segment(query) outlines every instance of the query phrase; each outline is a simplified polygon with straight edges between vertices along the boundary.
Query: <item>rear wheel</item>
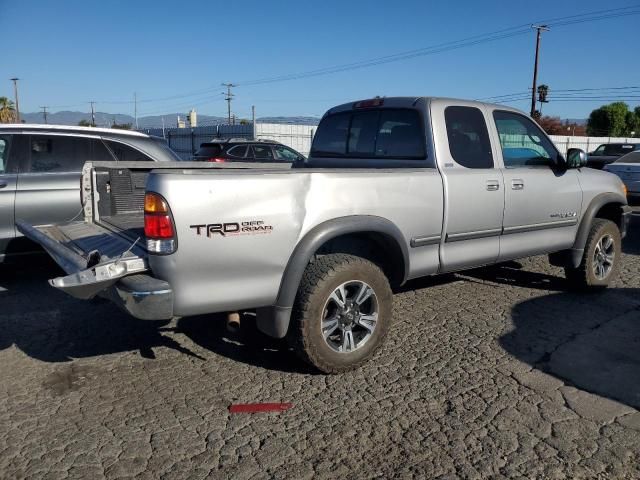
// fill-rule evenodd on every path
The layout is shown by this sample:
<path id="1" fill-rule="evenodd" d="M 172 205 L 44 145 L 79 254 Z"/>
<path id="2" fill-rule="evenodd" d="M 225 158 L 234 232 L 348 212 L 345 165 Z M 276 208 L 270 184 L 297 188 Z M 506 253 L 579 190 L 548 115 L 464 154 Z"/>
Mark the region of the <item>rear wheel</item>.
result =
<path id="1" fill-rule="evenodd" d="M 616 276 L 620 268 L 621 254 L 621 236 L 617 225 L 609 220 L 596 218 L 593 222 L 589 233 L 580 265 L 576 268 L 565 267 L 565 274 L 572 287 L 580 289 L 605 289 Z"/>
<path id="2" fill-rule="evenodd" d="M 288 340 L 299 356 L 325 373 L 336 373 L 356 368 L 370 358 L 381 344 L 390 326 L 392 307 L 392 293 L 386 276 L 378 266 L 367 260 L 356 256 L 344 254 L 329 254 L 321 257 L 308 265 L 301 282 L 292 315 L 292 324 L 288 334 Z"/>

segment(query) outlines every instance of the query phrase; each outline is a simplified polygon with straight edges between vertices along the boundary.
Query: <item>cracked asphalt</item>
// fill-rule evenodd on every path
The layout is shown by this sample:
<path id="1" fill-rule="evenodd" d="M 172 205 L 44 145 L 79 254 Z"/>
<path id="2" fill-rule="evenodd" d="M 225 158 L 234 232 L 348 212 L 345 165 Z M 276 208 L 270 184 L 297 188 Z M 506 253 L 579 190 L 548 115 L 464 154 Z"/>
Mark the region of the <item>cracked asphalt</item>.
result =
<path id="1" fill-rule="evenodd" d="M 412 283 L 395 295 L 395 323 L 384 347 L 362 370 L 336 376 L 321 376 L 306 368 L 284 345 L 256 334 L 249 316 L 243 316 L 243 331 L 237 335 L 226 333 L 222 316 L 185 318 L 173 323 L 143 322 L 130 318 L 105 301 L 82 302 L 49 288 L 45 280 L 59 273 L 50 263 L 0 267 L 0 478 L 225 478 L 244 479 L 293 478 L 640 478 L 640 218 L 638 214 L 624 243 L 624 266 L 620 277 L 607 292 L 587 295 L 567 292 L 563 274 L 541 257 Z M 292 402 L 295 406 L 286 412 L 229 415 L 230 403 Z"/>

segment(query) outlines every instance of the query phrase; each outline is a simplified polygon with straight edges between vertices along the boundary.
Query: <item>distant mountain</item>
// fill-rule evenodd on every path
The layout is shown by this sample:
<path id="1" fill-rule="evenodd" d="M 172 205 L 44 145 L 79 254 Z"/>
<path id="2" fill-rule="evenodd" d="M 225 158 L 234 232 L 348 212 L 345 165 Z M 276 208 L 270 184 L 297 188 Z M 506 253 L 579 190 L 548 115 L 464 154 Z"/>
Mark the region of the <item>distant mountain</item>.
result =
<path id="1" fill-rule="evenodd" d="M 91 121 L 91 114 L 82 112 L 70 111 L 61 111 L 47 114 L 47 123 L 51 124 L 68 125 L 76 125 L 82 120 Z M 101 112 L 95 112 L 96 126 L 109 126 L 114 122 L 119 124 L 126 123 L 134 123 L 134 118 L 128 115 L 122 114 L 112 114 Z M 45 122 L 42 113 L 37 113 L 21 113 L 21 118 L 27 123 L 36 123 L 41 124 Z"/>
<path id="2" fill-rule="evenodd" d="M 565 119 L 564 121 L 568 122 L 569 124 L 573 124 L 575 123 L 576 125 L 585 126 L 587 125 L 588 121 L 587 119 Z"/>
<path id="3" fill-rule="evenodd" d="M 47 123 L 62 125 L 77 125 L 82 120 L 91 121 L 91 113 L 72 111 L 61 111 L 47 114 Z M 177 118 L 186 119 L 185 113 L 172 113 L 172 114 L 138 117 L 138 128 L 148 128 L 161 127 L 163 123 L 167 127 L 175 127 L 177 123 Z M 100 127 L 109 127 L 114 123 L 135 125 L 135 118 L 126 114 L 114 114 L 102 112 L 95 112 L 95 124 Z M 304 125 L 317 125 L 320 119 L 315 117 L 300 117 L 296 116 L 286 117 L 261 117 L 257 119 L 259 122 Z M 228 118 L 198 114 L 198 126 L 226 124 Z M 27 123 L 45 123 L 41 112 L 34 113 L 22 113 L 21 117 Z"/>
<path id="4" fill-rule="evenodd" d="M 281 117 L 261 117 L 257 118 L 258 122 L 268 123 L 285 124 L 308 125 L 319 125 L 320 117 L 300 117 L 296 116 L 292 117 Z"/>

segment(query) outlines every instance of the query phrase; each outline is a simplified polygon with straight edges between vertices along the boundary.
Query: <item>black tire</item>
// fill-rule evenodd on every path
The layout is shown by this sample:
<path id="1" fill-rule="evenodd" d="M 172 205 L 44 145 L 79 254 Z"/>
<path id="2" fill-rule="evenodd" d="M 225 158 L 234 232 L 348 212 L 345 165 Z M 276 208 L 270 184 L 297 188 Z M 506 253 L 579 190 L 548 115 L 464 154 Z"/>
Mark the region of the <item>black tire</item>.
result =
<path id="1" fill-rule="evenodd" d="M 319 257 L 307 266 L 300 284 L 293 309 L 290 328 L 287 337 L 289 343 L 300 357 L 324 373 L 337 373 L 355 369 L 368 360 L 382 343 L 390 327 L 392 312 L 392 292 L 387 277 L 377 265 L 363 258 L 346 254 L 330 254 Z M 369 313 L 373 316 L 373 309 L 377 307 L 377 320 L 371 330 L 362 326 L 363 320 L 353 320 L 355 314 L 349 309 L 343 311 L 331 295 L 345 285 L 347 305 L 356 310 L 355 317 L 359 319 Z M 336 332 L 325 340 L 322 329 L 327 316 L 340 319 Z M 361 305 L 357 306 L 356 290 L 363 288 L 369 294 L 363 284 L 374 292 Z M 346 350 L 355 346 L 353 351 L 336 351 L 347 335 L 343 329 L 343 322 L 350 321 L 352 325 L 344 325 L 344 329 L 352 331 Z M 329 315 L 329 308 L 334 308 L 333 314 Z M 358 347 L 358 337 L 361 343 Z"/>
<path id="2" fill-rule="evenodd" d="M 622 250 L 621 249 L 621 235 L 618 227 L 614 222 L 605 219 L 595 218 L 590 229 L 585 246 L 583 256 L 580 265 L 576 268 L 565 266 L 565 274 L 571 288 L 579 290 L 597 290 L 606 288 L 617 275 L 620 268 Z M 613 257 L 610 270 L 603 276 L 599 276 L 594 265 L 594 261 L 596 257 L 596 251 L 601 241 L 608 237 L 612 239 L 611 250 Z"/>

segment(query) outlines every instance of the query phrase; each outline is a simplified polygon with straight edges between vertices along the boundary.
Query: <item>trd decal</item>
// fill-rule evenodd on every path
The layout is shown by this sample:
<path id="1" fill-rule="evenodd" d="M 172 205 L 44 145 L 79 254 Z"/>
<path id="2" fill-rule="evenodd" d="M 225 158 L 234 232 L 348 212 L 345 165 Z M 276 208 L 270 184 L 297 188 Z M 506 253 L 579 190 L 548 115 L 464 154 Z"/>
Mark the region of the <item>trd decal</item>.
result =
<path id="1" fill-rule="evenodd" d="M 258 220 L 252 220 L 254 221 L 235 222 L 204 224 L 190 225 L 190 228 L 195 230 L 195 231 L 198 236 L 205 235 L 210 238 L 218 235 L 223 237 L 244 235 L 267 234 L 273 232 L 273 226 L 269 225 L 265 225 L 264 221 Z"/>
<path id="2" fill-rule="evenodd" d="M 577 217 L 577 212 L 557 212 L 559 213 L 554 213 L 549 216 L 552 218 L 573 218 Z"/>

